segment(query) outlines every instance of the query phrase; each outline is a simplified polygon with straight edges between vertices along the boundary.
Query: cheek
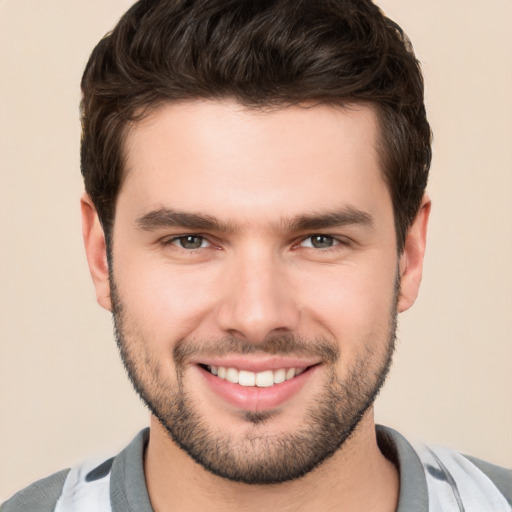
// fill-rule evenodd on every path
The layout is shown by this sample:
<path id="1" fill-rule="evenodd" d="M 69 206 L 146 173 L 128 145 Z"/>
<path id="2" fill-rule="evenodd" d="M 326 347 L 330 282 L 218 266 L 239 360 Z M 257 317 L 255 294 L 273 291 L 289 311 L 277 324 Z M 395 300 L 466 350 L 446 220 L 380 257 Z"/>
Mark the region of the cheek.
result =
<path id="1" fill-rule="evenodd" d="M 387 339 L 390 323 L 390 314 L 392 310 L 395 296 L 395 265 L 393 261 L 386 265 L 338 268 L 325 272 L 323 276 L 317 275 L 302 276 L 302 284 L 298 295 L 303 305 L 303 309 L 316 325 L 322 326 L 340 345 L 342 350 L 347 354 L 356 352 L 365 341 Z"/>
<path id="2" fill-rule="evenodd" d="M 171 345 L 173 341 L 190 335 L 193 330 L 202 322 L 204 317 L 211 308 L 211 290 L 215 288 L 214 283 L 214 278 L 211 273 L 199 272 L 191 266 L 177 269 L 165 264 L 157 264 L 153 261 L 149 262 L 135 260 L 115 267 L 115 277 L 119 295 L 127 315 L 127 320 L 138 327 L 140 331 L 146 334 L 146 338 L 155 342 L 159 340 L 167 340 Z"/>

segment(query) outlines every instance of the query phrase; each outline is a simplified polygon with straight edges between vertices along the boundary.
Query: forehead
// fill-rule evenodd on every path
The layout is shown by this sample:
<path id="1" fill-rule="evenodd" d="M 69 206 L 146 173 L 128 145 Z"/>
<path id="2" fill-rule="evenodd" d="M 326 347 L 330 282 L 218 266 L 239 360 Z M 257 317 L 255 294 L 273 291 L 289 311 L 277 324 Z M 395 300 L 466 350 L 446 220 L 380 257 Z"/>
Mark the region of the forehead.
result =
<path id="1" fill-rule="evenodd" d="M 296 106 L 271 110 L 250 109 L 232 101 L 206 101 L 166 104 L 131 127 L 125 140 L 126 176 L 117 201 L 134 210 L 134 215 L 142 215 L 145 209 L 171 206 L 182 210 L 233 216 L 242 221 L 274 215 L 291 216 L 310 211 L 364 204 L 367 209 L 378 199 L 388 195 L 379 165 L 377 116 L 372 108 L 360 105 L 342 108 L 322 105 L 304 107 Z"/>

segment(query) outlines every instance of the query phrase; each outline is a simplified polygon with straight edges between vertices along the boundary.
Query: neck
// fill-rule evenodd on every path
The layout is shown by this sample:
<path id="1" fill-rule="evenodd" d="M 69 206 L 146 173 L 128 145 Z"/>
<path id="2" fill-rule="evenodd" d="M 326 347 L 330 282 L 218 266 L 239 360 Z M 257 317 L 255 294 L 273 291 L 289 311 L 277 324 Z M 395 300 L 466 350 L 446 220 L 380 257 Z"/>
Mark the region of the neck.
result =
<path id="1" fill-rule="evenodd" d="M 378 448 L 372 410 L 366 414 L 352 435 L 337 452 L 320 466 L 300 479 L 276 485 L 249 485 L 230 481 L 210 473 L 194 461 L 171 440 L 165 430 L 155 418 L 151 419 L 150 438 L 145 457 L 145 473 L 149 496 L 155 512 L 167 512 L 184 509 L 188 512 L 233 512 L 241 510 L 252 512 L 274 509 L 285 511 L 303 512 L 313 510 L 325 511 L 330 510 L 382 512 L 392 512 L 396 510 L 399 485 L 398 471 L 393 464 L 384 457 Z"/>

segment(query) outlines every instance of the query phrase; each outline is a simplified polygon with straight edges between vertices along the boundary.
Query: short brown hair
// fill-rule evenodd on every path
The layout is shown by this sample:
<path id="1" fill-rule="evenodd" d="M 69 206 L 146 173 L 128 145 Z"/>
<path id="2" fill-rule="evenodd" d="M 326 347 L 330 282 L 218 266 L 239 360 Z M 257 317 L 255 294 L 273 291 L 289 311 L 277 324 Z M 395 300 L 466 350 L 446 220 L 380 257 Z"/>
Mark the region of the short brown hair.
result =
<path id="1" fill-rule="evenodd" d="M 92 53 L 82 79 L 81 118 L 82 122 L 81 167 L 86 189 L 96 208 L 108 240 L 115 216 L 115 203 L 123 178 L 123 142 L 128 124 L 136 121 L 165 102 L 183 100 L 233 98 L 250 107 L 279 107 L 310 102 L 338 105 L 365 103 L 375 107 L 380 123 L 382 169 L 392 197 L 398 249 L 402 251 L 407 231 L 418 210 L 426 186 L 431 158 L 431 132 L 426 116 L 423 98 L 423 77 L 409 41 L 398 25 L 389 19 L 369 0 L 140 0 L 129 9 L 113 30 L 100 41 Z"/>

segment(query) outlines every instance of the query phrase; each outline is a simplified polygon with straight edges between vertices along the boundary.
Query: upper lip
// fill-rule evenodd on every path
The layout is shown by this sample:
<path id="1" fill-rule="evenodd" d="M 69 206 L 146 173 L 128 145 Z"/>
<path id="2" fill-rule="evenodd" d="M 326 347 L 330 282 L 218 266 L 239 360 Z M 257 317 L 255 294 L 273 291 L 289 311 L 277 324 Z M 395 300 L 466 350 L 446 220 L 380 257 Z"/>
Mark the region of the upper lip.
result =
<path id="1" fill-rule="evenodd" d="M 244 356 L 229 356 L 225 357 L 208 357 L 204 359 L 198 359 L 192 363 L 198 365 L 234 368 L 241 370 L 250 371 L 255 373 L 269 370 L 273 370 L 293 368 L 306 368 L 320 363 L 319 359 L 309 359 L 289 357 L 269 356 L 254 356 L 250 357 Z"/>

